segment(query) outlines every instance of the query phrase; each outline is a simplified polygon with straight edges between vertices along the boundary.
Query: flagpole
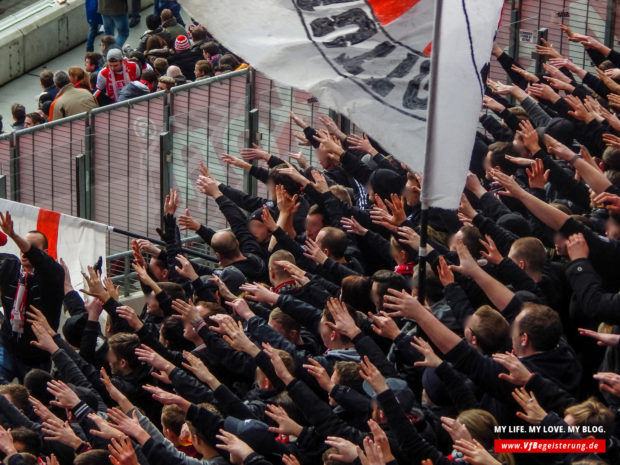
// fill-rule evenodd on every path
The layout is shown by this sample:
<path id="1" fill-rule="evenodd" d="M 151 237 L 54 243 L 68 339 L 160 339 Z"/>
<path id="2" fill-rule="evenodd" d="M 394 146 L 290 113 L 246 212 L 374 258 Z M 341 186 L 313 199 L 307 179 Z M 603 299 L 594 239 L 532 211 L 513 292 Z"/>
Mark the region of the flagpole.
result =
<path id="1" fill-rule="evenodd" d="M 428 201 L 426 197 L 426 187 L 430 178 L 430 161 L 433 155 L 434 149 L 434 143 L 432 135 L 432 129 L 435 122 L 435 105 L 438 76 L 438 67 L 440 48 L 441 21 L 443 4 L 443 0 L 435 0 L 431 62 L 430 89 L 428 104 L 425 152 L 425 158 L 421 198 L 420 243 L 418 255 L 418 300 L 423 304 L 426 292 L 426 263 L 427 265 L 426 249 L 428 237 L 428 218 L 429 210 Z"/>

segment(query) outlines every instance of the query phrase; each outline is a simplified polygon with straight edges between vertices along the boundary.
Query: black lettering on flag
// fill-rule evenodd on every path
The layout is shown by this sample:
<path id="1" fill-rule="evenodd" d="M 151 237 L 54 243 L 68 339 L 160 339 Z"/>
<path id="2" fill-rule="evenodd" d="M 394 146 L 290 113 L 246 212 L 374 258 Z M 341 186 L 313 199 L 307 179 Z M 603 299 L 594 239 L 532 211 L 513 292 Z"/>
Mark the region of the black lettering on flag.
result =
<path id="1" fill-rule="evenodd" d="M 383 97 L 387 96 L 395 86 L 391 79 L 398 78 L 402 78 L 406 76 L 417 62 L 419 57 L 409 53 L 406 58 L 398 65 L 384 78 L 377 79 L 373 78 L 366 80 L 366 83 L 376 92 Z M 414 108 L 420 108 L 419 106 Z"/>
<path id="2" fill-rule="evenodd" d="M 345 28 L 351 25 L 358 25 L 357 31 L 345 34 L 331 41 L 322 43 L 327 47 L 344 47 L 357 44 L 371 37 L 377 32 L 377 28 L 374 22 L 362 9 L 356 8 L 346 11 L 331 18 L 320 18 L 315 20 L 310 23 L 313 35 L 317 37 L 322 37 L 336 31 L 336 29 Z"/>
<path id="3" fill-rule="evenodd" d="M 372 8 L 367 0 L 291 0 L 308 37 L 324 60 L 339 76 L 352 82 L 373 99 L 385 106 L 414 119 L 422 121 L 426 121 L 427 95 L 429 87 L 428 78 L 430 70 L 430 61 L 422 52 L 394 38 L 383 27 L 376 17 Z"/>
<path id="4" fill-rule="evenodd" d="M 428 78 L 430 74 L 430 60 L 425 60 L 420 67 L 420 73 L 409 82 L 403 98 L 403 107 L 410 109 L 421 109 L 427 107 L 427 97 L 421 98 L 419 96 L 420 90 L 428 91 L 429 85 Z"/>
<path id="5" fill-rule="evenodd" d="M 364 61 L 371 60 L 380 57 L 384 57 L 388 55 L 397 47 L 389 42 L 386 41 L 379 44 L 371 51 L 353 57 L 349 57 L 344 53 L 338 56 L 335 61 L 340 64 L 350 73 L 354 75 L 358 75 L 364 71 L 363 65 Z"/>
<path id="6" fill-rule="evenodd" d="M 358 2 L 360 0 L 297 0 L 298 7 L 304 10 L 309 11 L 314 11 L 314 8 L 319 6 L 346 3 L 354 2 Z"/>

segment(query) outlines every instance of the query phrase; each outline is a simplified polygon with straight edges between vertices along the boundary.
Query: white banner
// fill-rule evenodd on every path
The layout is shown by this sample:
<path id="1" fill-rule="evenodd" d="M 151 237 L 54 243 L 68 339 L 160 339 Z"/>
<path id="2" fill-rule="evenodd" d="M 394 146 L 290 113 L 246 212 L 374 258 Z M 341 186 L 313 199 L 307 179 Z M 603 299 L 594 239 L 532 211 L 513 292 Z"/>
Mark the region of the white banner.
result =
<path id="1" fill-rule="evenodd" d="M 107 226 L 102 224 L 21 203 L 0 199 L 0 211 L 4 212 L 9 211 L 13 220 L 15 232 L 23 237 L 29 231 L 38 230 L 44 233 L 48 240 L 48 253 L 56 259 L 63 258 L 69 270 L 73 287 L 78 290 L 86 286 L 80 271 L 86 271 L 87 267 L 95 264 L 99 257 L 103 256 L 103 275 L 105 270 L 107 251 Z M 0 248 L 1 252 L 14 254 L 19 256 L 20 252 L 17 245 L 9 238 L 7 244 Z"/>
<path id="2" fill-rule="evenodd" d="M 324 104 L 345 115 L 398 158 L 417 171 L 423 171 L 430 70 L 430 56 L 434 8 L 433 0 L 260 0 L 183 0 L 183 7 L 203 23 L 214 37 L 272 79 L 311 92 Z M 490 57 L 493 37 L 499 21 L 503 0 L 445 0 L 443 20 L 441 58 L 438 105 L 446 105 L 436 131 L 448 136 L 437 153 L 433 165 L 440 167 L 441 183 L 432 177 L 425 193 L 432 206 L 457 208 L 470 158 L 482 95 L 479 87 L 480 71 Z"/>

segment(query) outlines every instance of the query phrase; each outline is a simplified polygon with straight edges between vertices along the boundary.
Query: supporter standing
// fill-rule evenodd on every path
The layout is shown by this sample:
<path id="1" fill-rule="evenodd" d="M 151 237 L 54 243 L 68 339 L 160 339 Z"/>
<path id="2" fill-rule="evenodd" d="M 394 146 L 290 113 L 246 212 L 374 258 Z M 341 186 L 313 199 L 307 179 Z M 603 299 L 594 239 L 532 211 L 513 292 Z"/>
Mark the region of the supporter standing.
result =
<path id="1" fill-rule="evenodd" d="M 107 61 L 107 67 L 101 70 L 98 75 L 97 84 L 96 99 L 101 94 L 105 95 L 111 102 L 116 102 L 121 89 L 138 78 L 139 72 L 137 63 L 124 61 L 120 50 L 114 49 L 108 52 Z"/>
<path id="2" fill-rule="evenodd" d="M 99 0 L 98 11 L 102 15 L 105 34 L 110 35 L 114 35 L 117 31 L 116 42 L 121 48 L 129 36 L 129 25 L 127 0 Z"/>

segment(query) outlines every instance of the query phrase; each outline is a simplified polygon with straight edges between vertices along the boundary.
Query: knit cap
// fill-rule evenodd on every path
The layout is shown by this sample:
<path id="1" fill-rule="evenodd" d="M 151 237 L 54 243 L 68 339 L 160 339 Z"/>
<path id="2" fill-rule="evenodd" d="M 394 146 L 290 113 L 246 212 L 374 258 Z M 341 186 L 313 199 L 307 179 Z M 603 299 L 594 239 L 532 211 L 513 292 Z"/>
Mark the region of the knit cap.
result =
<path id="1" fill-rule="evenodd" d="M 190 49 L 190 44 L 188 38 L 184 35 L 179 35 L 176 39 L 174 44 L 174 48 L 176 52 L 177 52 Z"/>

